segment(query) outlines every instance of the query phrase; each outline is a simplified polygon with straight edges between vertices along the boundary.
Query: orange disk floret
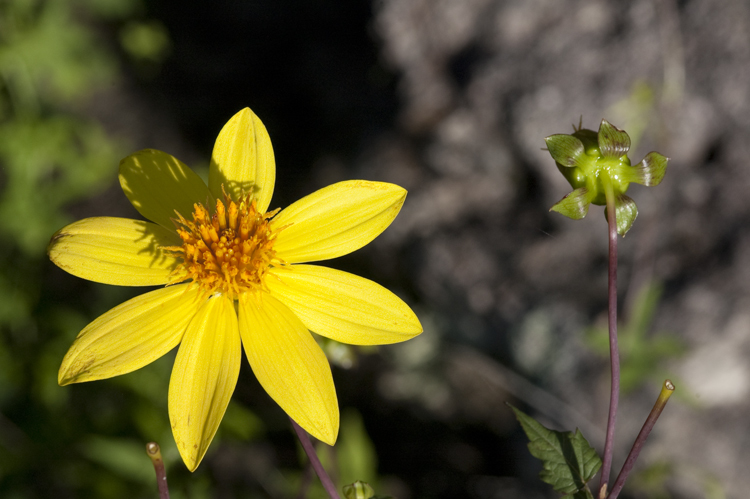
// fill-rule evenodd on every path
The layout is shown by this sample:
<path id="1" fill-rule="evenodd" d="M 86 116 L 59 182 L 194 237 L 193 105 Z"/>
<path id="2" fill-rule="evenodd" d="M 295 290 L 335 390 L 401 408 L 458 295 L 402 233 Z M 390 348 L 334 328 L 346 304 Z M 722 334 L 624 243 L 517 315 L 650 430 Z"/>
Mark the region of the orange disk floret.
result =
<path id="1" fill-rule="evenodd" d="M 213 216 L 201 203 L 195 203 L 191 221 L 178 214 L 177 232 L 183 242 L 182 246 L 164 248 L 182 257 L 183 261 L 174 271 L 172 284 L 190 279 L 208 293 L 226 293 L 231 299 L 243 292 L 263 289 L 263 279 L 267 269 L 273 265 L 283 265 L 272 248 L 278 231 L 272 231 L 269 221 L 278 210 L 261 214 L 257 209 L 256 201 L 249 195 L 243 195 L 238 203 L 233 201 L 225 194 L 225 201 L 217 200 Z"/>

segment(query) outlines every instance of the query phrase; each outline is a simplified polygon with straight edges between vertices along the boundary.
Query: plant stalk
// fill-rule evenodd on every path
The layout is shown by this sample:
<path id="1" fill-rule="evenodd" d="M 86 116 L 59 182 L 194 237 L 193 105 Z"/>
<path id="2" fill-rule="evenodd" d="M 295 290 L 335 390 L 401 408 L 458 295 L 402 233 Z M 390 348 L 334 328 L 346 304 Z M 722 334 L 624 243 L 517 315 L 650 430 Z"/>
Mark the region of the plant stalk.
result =
<path id="1" fill-rule="evenodd" d="M 607 499 L 616 499 L 623 487 L 626 480 L 633 468 L 643 446 L 646 440 L 675 389 L 674 384 L 669 380 L 665 380 L 659 396 L 647 418 L 633 445 L 629 454 L 616 480 Z"/>
<path id="2" fill-rule="evenodd" d="M 291 423 L 300 442 L 308 457 L 309 461 L 319 478 L 324 488 L 330 497 L 332 499 L 341 499 L 334 484 L 322 465 L 319 459 L 307 432 L 298 425 L 294 420 L 290 418 Z"/>
<path id="3" fill-rule="evenodd" d="M 613 456 L 613 446 L 619 398 L 620 382 L 620 364 L 617 331 L 617 231 L 615 198 L 613 186 L 608 180 L 604 184 L 607 207 L 607 214 L 609 233 L 608 288 L 608 316 L 611 374 L 611 380 L 610 401 L 603 459 L 598 498 L 602 499 L 606 497 Z"/>
<path id="4" fill-rule="evenodd" d="M 152 461 L 156 473 L 158 490 L 160 499 L 170 499 L 165 468 L 159 446 L 156 442 L 151 442 L 146 445 L 147 454 Z"/>

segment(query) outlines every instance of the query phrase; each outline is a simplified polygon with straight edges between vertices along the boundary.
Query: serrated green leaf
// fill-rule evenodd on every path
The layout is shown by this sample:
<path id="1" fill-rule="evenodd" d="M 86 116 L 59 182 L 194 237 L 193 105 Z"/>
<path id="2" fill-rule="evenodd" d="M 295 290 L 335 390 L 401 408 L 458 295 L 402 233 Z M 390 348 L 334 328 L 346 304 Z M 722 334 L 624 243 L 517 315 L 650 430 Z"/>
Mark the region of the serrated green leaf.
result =
<path id="1" fill-rule="evenodd" d="M 615 204 L 616 210 L 616 219 L 617 231 L 623 238 L 633 225 L 638 213 L 637 207 L 633 199 L 623 193 L 616 196 Z M 605 219 L 608 219 L 607 209 L 605 207 Z"/>
<path id="2" fill-rule="evenodd" d="M 631 142 L 629 135 L 623 130 L 621 130 L 612 125 L 607 120 L 602 120 L 598 134 L 598 142 L 601 153 L 603 157 L 619 158 L 627 154 L 630 148 Z"/>
<path id="3" fill-rule="evenodd" d="M 624 179 L 629 182 L 633 182 L 647 186 L 654 186 L 659 184 L 664 177 L 669 159 L 657 152 L 649 152 L 646 156 L 640 163 L 630 168 L 625 168 L 623 175 Z"/>
<path id="4" fill-rule="evenodd" d="M 555 211 L 563 215 L 576 220 L 584 218 L 588 211 L 591 201 L 592 196 L 587 188 L 578 188 L 571 192 L 550 208 L 550 211 Z"/>
<path id="5" fill-rule="evenodd" d="M 580 158 L 585 155 L 584 146 L 581 140 L 571 135 L 561 134 L 557 134 L 545 138 L 546 145 L 553 159 L 559 164 L 566 167 L 580 166 Z"/>
<path id="6" fill-rule="evenodd" d="M 577 428 L 575 433 L 549 430 L 532 418 L 514 407 L 510 405 L 530 441 L 528 445 L 531 454 L 542 461 L 543 469 L 540 473 L 541 480 L 549 484 L 557 491 L 564 494 L 575 494 L 574 499 L 583 499 L 591 496 L 584 493 L 588 490 L 586 485 L 598 471 L 602 464 L 600 458 Z"/>

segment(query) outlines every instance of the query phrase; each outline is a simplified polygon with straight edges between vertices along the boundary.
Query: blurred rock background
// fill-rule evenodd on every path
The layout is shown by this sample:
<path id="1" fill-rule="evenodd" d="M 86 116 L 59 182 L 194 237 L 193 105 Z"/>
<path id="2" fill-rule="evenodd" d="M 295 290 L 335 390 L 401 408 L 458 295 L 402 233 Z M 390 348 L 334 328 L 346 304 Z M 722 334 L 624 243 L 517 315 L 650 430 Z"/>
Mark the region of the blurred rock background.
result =
<path id="1" fill-rule="evenodd" d="M 142 448 L 151 439 L 163 445 L 173 497 L 296 497 L 302 477 L 300 458 L 285 418 L 245 368 L 219 434 L 200 469 L 191 476 L 180 462 L 169 429 L 165 398 L 173 354 L 135 373 L 107 381 L 59 388 L 56 371 L 75 334 L 98 315 L 143 290 L 99 286 L 67 275 L 46 261 L 43 248 L 53 232 L 74 219 L 98 215 L 138 217 L 115 182 L 118 159 L 142 147 L 160 148 L 205 173 L 215 136 L 231 114 L 248 105 L 264 120 L 275 146 L 278 176 L 273 205 L 281 207 L 329 183 L 356 177 L 394 182 L 410 191 L 396 222 L 370 246 L 331 264 L 387 285 L 414 306 L 426 330 L 418 339 L 372 352 L 327 345 L 344 417 L 336 456 L 320 449 L 343 483 L 363 478 L 398 498 L 555 498 L 537 479 L 539 466 L 526 450 L 524 437 L 504 402 L 515 403 L 557 430 L 578 427 L 601 451 L 610 384 L 603 331 L 606 308 L 606 225 L 601 208 L 592 208 L 586 220 L 573 222 L 547 210 L 570 190 L 544 148 L 544 136 L 571 131 L 572 123 L 596 130 L 602 117 L 631 133 L 633 161 L 656 149 L 672 158 L 664 182 L 654 189 L 630 188 L 641 214 L 620 246 L 621 337 L 624 375 L 615 464 L 617 471 L 666 377 L 679 389 L 648 442 L 623 498 L 740 498 L 750 487 L 750 424 L 746 418 L 750 385 L 750 174 L 750 5 L 743 0 L 444 0 L 193 2 L 130 0 L 7 1 L 0 3 L 0 414 L 0 497 L 155 497 L 152 472 Z"/>

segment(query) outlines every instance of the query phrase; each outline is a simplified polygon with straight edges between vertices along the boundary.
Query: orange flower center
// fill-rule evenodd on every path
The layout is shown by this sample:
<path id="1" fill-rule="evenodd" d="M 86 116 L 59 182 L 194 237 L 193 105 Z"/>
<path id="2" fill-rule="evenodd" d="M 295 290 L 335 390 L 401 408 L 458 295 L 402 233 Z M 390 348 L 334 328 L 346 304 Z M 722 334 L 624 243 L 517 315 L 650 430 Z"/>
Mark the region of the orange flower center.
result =
<path id="1" fill-rule="evenodd" d="M 271 265 L 284 265 L 283 261 L 277 258 L 273 247 L 278 230 L 271 230 L 270 220 L 278 210 L 261 214 L 257 211 L 256 201 L 249 195 L 243 196 L 238 204 L 225 195 L 225 203 L 217 199 L 215 213 L 211 216 L 206 208 L 200 203 L 195 203 L 191 221 L 178 214 L 177 231 L 183 242 L 182 246 L 165 248 L 182 257 L 183 262 L 174 270 L 172 284 L 190 279 L 208 293 L 225 293 L 232 299 L 241 293 L 263 289 L 263 277 Z"/>

